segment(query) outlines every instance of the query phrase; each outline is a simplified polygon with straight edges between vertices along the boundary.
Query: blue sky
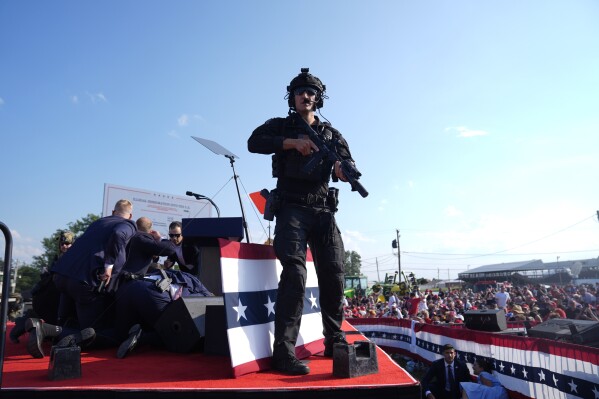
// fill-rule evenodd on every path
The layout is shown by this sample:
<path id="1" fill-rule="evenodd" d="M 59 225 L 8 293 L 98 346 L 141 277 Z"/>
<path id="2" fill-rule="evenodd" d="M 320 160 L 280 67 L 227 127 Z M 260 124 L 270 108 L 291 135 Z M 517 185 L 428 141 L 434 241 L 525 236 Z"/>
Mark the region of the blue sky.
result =
<path id="1" fill-rule="evenodd" d="M 547 262 L 598 257 L 599 236 L 596 152 L 599 140 L 599 3 L 592 1 L 380 1 L 343 1 L 266 1 L 4 1 L 0 3 L 0 150 L 3 169 L 0 190 L 0 220 L 10 228 L 14 238 L 13 257 L 26 263 L 42 251 L 41 239 L 89 213 L 101 214 L 104 182 L 180 195 L 189 190 L 211 196 L 225 216 L 241 216 L 228 160 L 213 154 L 191 139 L 191 135 L 214 140 L 239 156 L 235 166 L 245 193 L 274 187 L 268 156 L 247 153 L 246 140 L 255 127 L 272 117 L 286 115 L 285 86 L 305 66 L 326 83 L 329 98 L 321 112 L 346 136 L 370 197 L 364 199 L 342 185 L 338 220 L 347 249 L 357 251 L 363 257 L 363 269 L 372 280 L 385 275 L 398 267 L 391 245 L 399 228 L 402 268 L 423 277 L 456 278 L 458 272 L 486 264 L 536 259 Z M 252 242 L 264 242 L 266 225 L 245 202 Z"/>

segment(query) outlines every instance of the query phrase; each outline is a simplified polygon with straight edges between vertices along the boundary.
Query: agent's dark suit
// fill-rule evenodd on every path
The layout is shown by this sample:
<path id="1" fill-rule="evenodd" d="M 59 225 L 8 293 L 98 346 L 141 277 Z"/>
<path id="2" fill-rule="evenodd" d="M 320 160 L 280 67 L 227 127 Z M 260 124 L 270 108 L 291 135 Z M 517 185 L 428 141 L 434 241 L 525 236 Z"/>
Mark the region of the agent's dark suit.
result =
<path id="1" fill-rule="evenodd" d="M 151 276 L 162 276 L 157 272 L 150 272 L 145 279 L 125 281 L 116 293 L 116 328 L 119 341 L 127 337 L 129 329 L 136 324 L 140 324 L 145 333 L 151 331 L 167 305 L 173 301 L 171 290 L 163 291 L 157 288 L 154 280 L 150 280 Z M 181 271 L 166 270 L 165 272 L 172 281 L 175 292 L 179 287 L 181 297 L 192 295 L 214 296 L 211 292 L 203 285 L 197 277 Z M 149 340 L 156 345 L 157 337 L 153 336 Z"/>
<path id="2" fill-rule="evenodd" d="M 158 243 L 150 233 L 142 232 L 137 232 L 131 239 L 128 245 L 128 254 L 126 262 L 122 270 L 134 274 L 142 275 L 146 274 L 154 256 L 171 256 L 176 255 L 172 244 L 169 240 L 158 241 Z"/>
<path id="3" fill-rule="evenodd" d="M 436 399 L 458 399 L 461 397 L 460 386 L 459 382 L 472 382 L 467 364 L 455 358 L 453 362 L 454 383 L 451 387 L 451 392 L 446 392 L 447 373 L 445 359 L 443 358 L 434 361 L 421 381 L 421 384 L 423 388 L 423 396 L 425 399 L 427 390 L 434 394 Z"/>
<path id="4" fill-rule="evenodd" d="M 105 315 L 106 305 L 105 296 L 97 293 L 97 287 L 101 284 L 97 277 L 98 270 L 104 271 L 104 264 L 113 264 L 113 275 L 119 273 L 125 262 L 126 256 L 126 246 L 129 240 L 137 230 L 134 222 L 119 216 L 112 215 L 100 219 L 91 224 L 84 233 L 63 256 L 59 258 L 52 270 L 54 274 L 53 278 L 57 288 L 61 291 L 61 303 L 58 318 L 64 321 L 64 315 L 65 304 L 74 302 L 79 322 L 81 328 L 98 327 L 100 316 Z"/>
<path id="5" fill-rule="evenodd" d="M 183 260 L 180 260 L 176 252 L 178 247 L 169 240 L 162 240 L 170 244 L 174 254 L 168 256 L 168 260 L 179 265 L 180 269 L 195 276 L 199 276 L 199 272 L 201 261 L 201 245 L 189 239 L 184 239 L 179 249 L 183 257 Z"/>

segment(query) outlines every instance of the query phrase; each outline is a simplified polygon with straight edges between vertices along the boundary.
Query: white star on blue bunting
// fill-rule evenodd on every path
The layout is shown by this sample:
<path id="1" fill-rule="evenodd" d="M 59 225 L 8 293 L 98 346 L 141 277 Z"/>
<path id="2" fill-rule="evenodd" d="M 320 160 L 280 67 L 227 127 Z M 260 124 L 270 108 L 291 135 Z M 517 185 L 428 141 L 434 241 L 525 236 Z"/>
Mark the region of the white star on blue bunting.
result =
<path id="1" fill-rule="evenodd" d="M 571 386 L 570 387 L 571 392 L 576 392 L 577 394 L 577 386 L 572 379 L 571 382 L 567 384 Z"/>
<path id="2" fill-rule="evenodd" d="M 275 314 L 275 310 L 274 309 L 275 302 L 272 302 L 269 295 L 268 297 L 267 295 L 268 301 L 266 304 L 263 305 L 267 308 L 268 312 L 267 315 L 268 317 L 271 313 L 274 314 Z"/>
<path id="3" fill-rule="evenodd" d="M 239 299 L 239 301 L 238 306 L 234 306 L 232 307 L 237 313 L 237 321 L 239 321 L 241 317 L 242 317 L 247 320 L 247 318 L 245 314 L 245 310 L 247 309 L 247 306 L 244 306 L 241 301 L 241 299 Z"/>
<path id="4" fill-rule="evenodd" d="M 309 299 L 311 303 L 311 308 L 318 308 L 317 304 L 316 303 L 317 298 L 313 296 L 313 294 L 311 290 L 310 292 L 310 297 Z"/>

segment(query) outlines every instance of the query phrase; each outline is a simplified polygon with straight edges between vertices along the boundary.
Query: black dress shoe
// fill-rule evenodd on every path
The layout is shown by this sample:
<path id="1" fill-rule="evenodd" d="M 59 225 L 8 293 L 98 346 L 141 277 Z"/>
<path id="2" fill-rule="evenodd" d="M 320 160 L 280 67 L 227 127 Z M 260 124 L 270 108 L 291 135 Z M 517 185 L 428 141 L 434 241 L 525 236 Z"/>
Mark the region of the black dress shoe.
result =
<path id="1" fill-rule="evenodd" d="M 25 333 L 26 331 L 25 327 L 26 321 L 27 319 L 24 317 L 20 317 L 15 320 L 15 325 L 11 330 L 9 334 L 9 337 L 12 343 L 19 343 L 19 337 Z"/>
<path id="2" fill-rule="evenodd" d="M 289 356 L 284 358 L 278 359 L 273 358 L 271 365 L 272 369 L 290 375 L 305 375 L 310 373 L 310 370 L 308 366 L 302 362 L 298 360 L 295 356 Z"/>
<path id="3" fill-rule="evenodd" d="M 328 343 L 325 344 L 325 349 L 323 355 L 326 357 L 333 357 L 334 348 L 334 344 L 337 343 L 348 345 L 348 344 L 347 340 L 346 340 L 343 336 L 332 341 L 330 344 Z"/>
<path id="4" fill-rule="evenodd" d="M 64 347 L 75 346 L 86 347 L 90 345 L 95 340 L 96 334 L 94 329 L 90 327 L 91 328 L 86 328 L 78 332 L 67 335 L 57 342 L 56 345 L 58 347 Z"/>
<path id="5" fill-rule="evenodd" d="M 35 358 L 44 358 L 44 354 L 42 344 L 45 337 L 42 326 L 42 323 L 39 319 L 31 318 L 26 320 L 25 328 L 29 333 L 29 339 L 27 345 L 27 350 L 30 355 Z"/>
<path id="6" fill-rule="evenodd" d="M 129 336 L 119 347 L 117 351 L 117 358 L 121 359 L 127 356 L 136 346 L 143 331 L 142 332 L 141 325 L 137 324 L 132 326 L 129 332 Z"/>

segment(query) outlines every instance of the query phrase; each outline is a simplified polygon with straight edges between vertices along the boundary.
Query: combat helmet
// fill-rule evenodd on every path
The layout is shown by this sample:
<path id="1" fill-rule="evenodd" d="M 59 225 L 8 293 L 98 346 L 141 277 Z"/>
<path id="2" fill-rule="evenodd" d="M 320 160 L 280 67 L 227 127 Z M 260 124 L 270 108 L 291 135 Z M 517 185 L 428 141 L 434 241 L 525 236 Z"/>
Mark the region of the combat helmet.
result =
<path id="1" fill-rule="evenodd" d="M 309 68 L 301 68 L 301 72 L 296 77 L 292 79 L 290 83 L 287 87 L 287 98 L 289 107 L 293 109 L 295 108 L 293 92 L 296 88 L 304 86 L 313 87 L 318 91 L 317 98 L 316 108 L 318 109 L 324 106 L 323 99 L 325 98 L 329 98 L 325 95 L 326 87 L 319 78 L 309 73 Z"/>
<path id="2" fill-rule="evenodd" d="M 64 243 L 73 244 L 74 240 L 74 235 L 71 231 L 67 230 L 63 230 L 65 231 L 61 231 L 59 235 L 58 240 L 59 245 Z"/>

